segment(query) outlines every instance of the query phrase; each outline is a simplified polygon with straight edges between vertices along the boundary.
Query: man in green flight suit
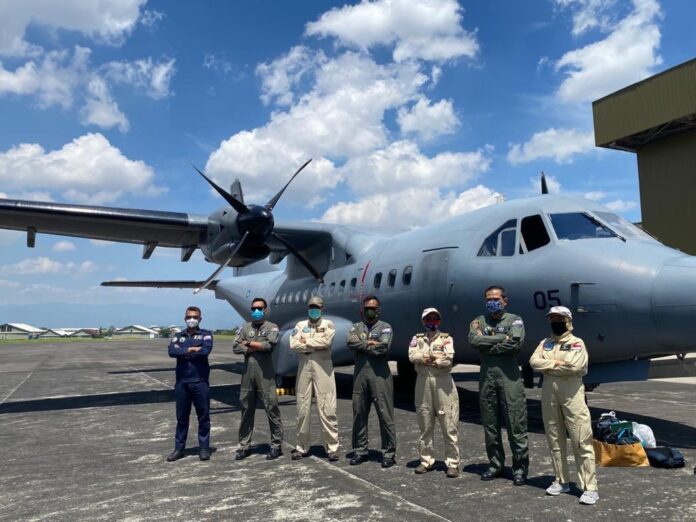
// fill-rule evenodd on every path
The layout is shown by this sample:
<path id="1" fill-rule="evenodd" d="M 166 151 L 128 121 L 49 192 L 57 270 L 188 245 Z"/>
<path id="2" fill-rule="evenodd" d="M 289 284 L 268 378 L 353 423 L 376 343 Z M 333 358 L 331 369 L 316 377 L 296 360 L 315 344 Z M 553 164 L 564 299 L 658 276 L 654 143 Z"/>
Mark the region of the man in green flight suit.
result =
<path id="1" fill-rule="evenodd" d="M 368 416 L 373 402 L 378 415 L 381 437 L 383 458 L 381 464 L 384 469 L 395 465 L 396 435 L 394 423 L 393 381 L 388 362 L 388 354 L 393 336 L 392 328 L 389 324 L 379 319 L 379 299 L 371 295 L 363 299 L 363 321 L 354 324 L 348 335 L 347 346 L 355 352 L 355 363 L 353 385 L 353 414 L 354 418 L 352 436 L 353 456 L 350 465 L 358 465 L 368 460 Z"/>
<path id="2" fill-rule="evenodd" d="M 509 443 L 513 453 L 513 484 L 518 485 L 525 485 L 529 465 L 527 427 L 527 412 L 525 392 L 516 355 L 524 341 L 525 330 L 523 320 L 518 316 L 505 311 L 508 301 L 504 288 L 495 285 L 488 288 L 484 293 L 487 313 L 478 317 L 470 324 L 469 341 L 473 347 L 479 351 L 481 360 L 479 386 L 481 419 L 484 430 L 486 449 L 489 460 L 489 468 L 481 476 L 481 480 L 492 480 L 502 475 L 505 457 L 502 440 L 501 425 L 506 425 Z"/>

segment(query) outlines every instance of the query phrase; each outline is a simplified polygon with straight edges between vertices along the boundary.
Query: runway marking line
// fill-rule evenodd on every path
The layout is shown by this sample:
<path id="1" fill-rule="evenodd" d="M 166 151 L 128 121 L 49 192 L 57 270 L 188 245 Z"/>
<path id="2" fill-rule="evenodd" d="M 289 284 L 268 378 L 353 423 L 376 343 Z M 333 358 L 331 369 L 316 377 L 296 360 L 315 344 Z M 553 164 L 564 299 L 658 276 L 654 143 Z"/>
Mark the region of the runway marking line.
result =
<path id="1" fill-rule="evenodd" d="M 410 505 L 418 511 L 432 516 L 444 521 L 450 522 L 452 521 L 424 507 L 410 501 L 390 491 L 385 489 L 374 483 L 360 477 L 322 460 L 315 456 L 311 456 L 311 458 L 323 466 L 343 474 L 354 480 L 379 490 L 385 494 L 396 499 L 400 502 Z M 142 370 L 129 366 L 130 369 L 142 374 L 159 383 L 163 384 L 169 388 L 173 388 L 171 385 L 151 376 Z M 255 431 L 270 437 L 270 434 L 262 430 L 255 428 Z M 283 440 L 283 446 L 294 449 L 293 445 Z"/>
<path id="2" fill-rule="evenodd" d="M 4 397 L 0 402 L 0 405 L 5 403 L 26 381 L 32 376 L 34 372 L 32 371 L 13 389 L 11 390 L 9 394 Z"/>

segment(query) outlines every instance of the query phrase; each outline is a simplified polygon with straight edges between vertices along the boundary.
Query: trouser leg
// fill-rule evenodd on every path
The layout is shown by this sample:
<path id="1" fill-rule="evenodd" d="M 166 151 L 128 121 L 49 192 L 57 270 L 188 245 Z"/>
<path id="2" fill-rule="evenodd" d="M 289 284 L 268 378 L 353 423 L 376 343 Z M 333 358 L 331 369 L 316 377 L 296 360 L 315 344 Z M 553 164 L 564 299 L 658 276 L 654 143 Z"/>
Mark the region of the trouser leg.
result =
<path id="1" fill-rule="evenodd" d="M 264 379 L 262 388 L 264 407 L 268 418 L 271 435 L 271 448 L 280 449 L 283 441 L 283 426 L 276 393 L 275 378 L 268 379 Z"/>
<path id="2" fill-rule="evenodd" d="M 175 437 L 175 449 L 185 449 L 187 439 L 192 400 L 191 394 L 187 384 L 177 382 L 175 386 L 176 412 L 177 423 Z"/>
<path id="3" fill-rule="evenodd" d="M 198 422 L 198 440 L 199 448 L 204 449 L 209 449 L 210 433 L 211 422 L 210 421 L 210 399 L 209 384 L 205 382 L 200 382 L 192 385 L 193 397 L 193 401 L 197 416 Z"/>
<path id="4" fill-rule="evenodd" d="M 393 382 L 390 375 L 388 378 L 376 377 L 373 387 L 374 401 L 378 416 L 381 436 L 383 458 L 392 460 L 395 456 L 396 446 L 396 434 L 394 422 L 393 389 Z"/>
<path id="5" fill-rule="evenodd" d="M 423 466 L 430 467 L 436 462 L 433 453 L 433 432 L 435 421 L 435 414 L 430 386 L 428 377 L 419 374 L 417 377 L 415 391 L 415 402 L 417 410 L 417 419 L 420 431 L 419 444 L 420 461 Z"/>
<path id="6" fill-rule="evenodd" d="M 542 414 L 547 441 L 551 455 L 556 481 L 562 484 L 567 484 L 569 480 L 567 461 L 566 428 L 556 387 L 556 384 L 553 378 L 547 377 L 543 385 L 542 394 Z"/>
<path id="7" fill-rule="evenodd" d="M 484 431 L 484 437 L 487 454 L 491 468 L 497 470 L 502 470 L 504 465 L 505 456 L 502 442 L 501 431 L 501 422 L 499 408 L 499 393 L 495 378 L 491 375 L 482 372 L 479 387 L 481 420 Z"/>
<path id="8" fill-rule="evenodd" d="M 258 391 L 254 383 L 248 383 L 246 387 L 243 382 L 240 392 L 240 398 L 241 420 L 239 428 L 239 444 L 241 449 L 248 449 L 251 443 L 254 426 L 255 414 Z"/>
<path id="9" fill-rule="evenodd" d="M 368 423 L 371 404 L 371 399 L 369 387 L 359 385 L 354 389 L 352 398 L 353 414 L 352 441 L 352 447 L 355 455 L 367 455 L 368 451 Z"/>
<path id="10" fill-rule="evenodd" d="M 504 402 L 502 410 L 507 428 L 508 438 L 512 453 L 513 459 L 512 463 L 513 469 L 513 473 L 519 475 L 526 477 L 528 472 L 529 460 L 527 425 L 527 413 L 526 400 L 523 383 L 521 379 L 506 379 L 501 382 L 502 386 Z"/>
<path id="11" fill-rule="evenodd" d="M 338 451 L 339 445 L 337 411 L 337 396 L 334 376 L 332 372 L 330 376 L 331 382 L 325 384 L 321 389 L 328 388 L 327 393 L 320 393 L 316 390 L 317 407 L 324 444 L 327 452 L 332 453 Z"/>
<path id="12" fill-rule="evenodd" d="M 458 442 L 459 400 L 457 389 L 451 376 L 438 378 L 438 395 L 437 414 L 444 440 L 445 454 L 445 462 L 448 468 L 458 467 L 460 462 L 460 456 Z"/>
<path id="13" fill-rule="evenodd" d="M 313 389 L 312 382 L 308 375 L 301 371 L 297 378 L 296 389 L 297 421 L 296 427 L 297 435 L 296 449 L 303 453 L 308 452 L 311 444 L 310 431 L 310 421 L 312 397 Z"/>
<path id="14" fill-rule="evenodd" d="M 565 417 L 566 427 L 569 434 L 571 447 L 575 460 L 578 473 L 578 484 L 581 489 L 596 491 L 597 487 L 595 464 L 595 457 L 592 439 L 591 417 L 585 401 L 584 385 L 580 379 L 576 380 L 571 380 L 561 383 L 565 398 L 562 410 Z"/>

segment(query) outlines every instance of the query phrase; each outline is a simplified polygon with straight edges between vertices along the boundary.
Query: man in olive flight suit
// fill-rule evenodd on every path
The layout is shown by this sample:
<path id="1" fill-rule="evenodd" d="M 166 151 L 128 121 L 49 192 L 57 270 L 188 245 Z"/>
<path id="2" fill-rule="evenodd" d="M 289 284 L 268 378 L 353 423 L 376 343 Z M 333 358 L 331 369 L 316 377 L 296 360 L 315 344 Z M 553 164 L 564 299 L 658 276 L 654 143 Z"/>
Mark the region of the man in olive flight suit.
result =
<path id="1" fill-rule="evenodd" d="M 393 334 L 391 326 L 387 323 L 379 320 L 379 300 L 374 296 L 368 296 L 363 301 L 362 313 L 364 320 L 354 324 L 348 335 L 347 346 L 355 352 L 355 363 L 353 385 L 353 414 L 354 418 L 352 435 L 353 457 L 349 463 L 356 466 L 368 460 L 368 420 L 371 406 L 374 401 L 377 412 L 380 427 L 383 457 L 381 466 L 385 469 L 395 465 L 396 435 L 393 417 L 393 381 L 388 362 L 388 353 L 391 345 Z"/>
<path id="2" fill-rule="evenodd" d="M 272 358 L 272 351 L 279 339 L 279 329 L 277 325 L 265 319 L 267 304 L 263 298 L 254 298 L 251 304 L 251 322 L 246 323 L 237 334 L 233 344 L 233 353 L 245 355 L 245 364 L 240 391 L 241 423 L 239 429 L 239 446 L 234 459 L 241 460 L 249 456 L 254 423 L 257 397 L 260 392 L 269 422 L 271 434 L 271 449 L 266 457 L 267 461 L 282 456 L 283 427 L 276 394 L 275 375 Z"/>
<path id="3" fill-rule="evenodd" d="M 338 451 L 339 444 L 338 433 L 336 384 L 331 354 L 331 348 L 335 333 L 335 327 L 332 321 L 322 317 L 324 303 L 320 296 L 312 296 L 308 302 L 308 320 L 298 321 L 290 338 L 290 349 L 298 355 L 299 362 L 296 385 L 297 409 L 297 442 L 292 454 L 292 460 L 298 460 L 308 456 L 311 442 L 310 433 L 310 418 L 312 398 L 316 397 L 317 408 L 328 460 L 334 462 L 339 460 Z"/>
<path id="4" fill-rule="evenodd" d="M 490 464 L 488 469 L 481 476 L 481 480 L 492 480 L 502 475 L 505 458 L 500 427 L 504 424 L 507 428 L 508 438 L 513 454 L 513 481 L 515 485 L 525 485 L 529 465 L 527 427 L 527 412 L 525 392 L 516 355 L 524 341 L 525 330 L 522 319 L 518 316 L 505 311 L 508 301 L 504 289 L 499 286 L 491 286 L 484 292 L 487 314 L 478 317 L 470 324 L 469 343 L 480 352 L 481 361 L 479 385 L 481 419 L 484 430 L 486 449 Z"/>

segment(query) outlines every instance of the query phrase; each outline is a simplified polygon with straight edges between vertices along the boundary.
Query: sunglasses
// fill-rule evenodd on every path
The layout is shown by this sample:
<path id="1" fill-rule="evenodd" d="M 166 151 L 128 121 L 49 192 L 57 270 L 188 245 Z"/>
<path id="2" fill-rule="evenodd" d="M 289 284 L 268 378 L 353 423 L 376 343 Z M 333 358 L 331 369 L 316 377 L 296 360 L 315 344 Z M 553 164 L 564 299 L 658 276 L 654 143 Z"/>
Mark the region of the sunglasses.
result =
<path id="1" fill-rule="evenodd" d="M 264 309 L 264 307 L 251 307 L 251 310 L 254 311 L 263 311 Z"/>
<path id="2" fill-rule="evenodd" d="M 378 307 L 364 307 L 364 310 L 370 310 L 374 311 L 378 310 Z"/>
<path id="3" fill-rule="evenodd" d="M 185 316 L 185 318 L 186 320 L 191 319 L 200 319 L 200 316 L 190 316 L 189 315 Z"/>

